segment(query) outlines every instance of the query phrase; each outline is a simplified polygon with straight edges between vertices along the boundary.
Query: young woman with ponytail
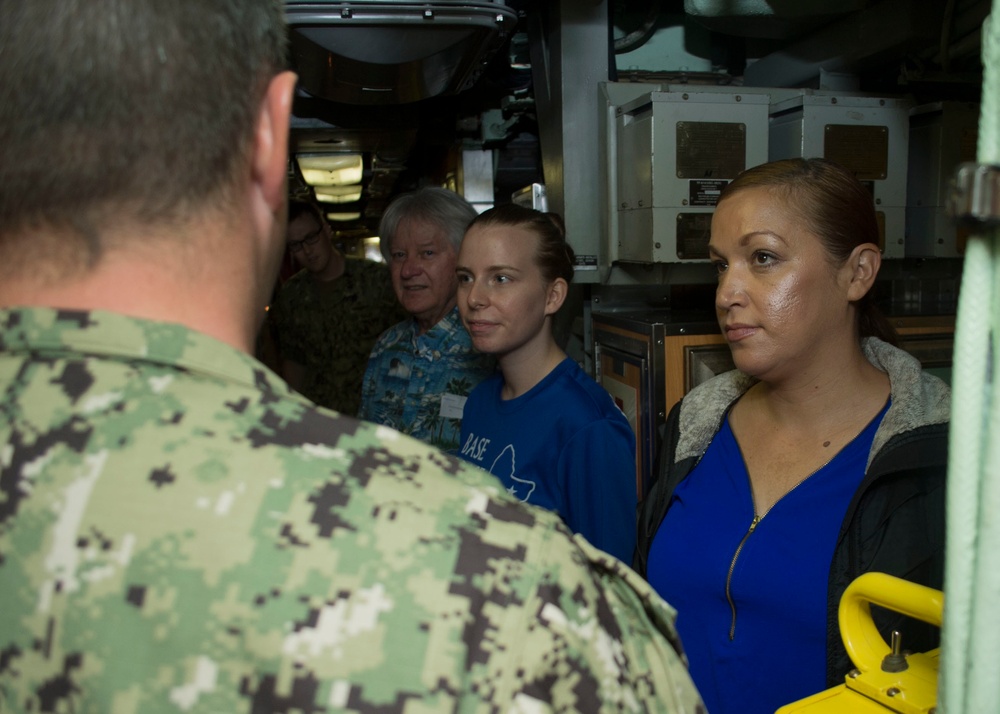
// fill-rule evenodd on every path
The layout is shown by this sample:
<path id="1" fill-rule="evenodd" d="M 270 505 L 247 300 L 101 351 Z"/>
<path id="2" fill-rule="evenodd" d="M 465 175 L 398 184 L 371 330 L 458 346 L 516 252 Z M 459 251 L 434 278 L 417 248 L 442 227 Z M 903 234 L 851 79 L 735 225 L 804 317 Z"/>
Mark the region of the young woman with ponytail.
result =
<path id="1" fill-rule="evenodd" d="M 574 269 L 574 256 L 558 216 L 511 204 L 490 209 L 475 219 L 465 233 L 457 265 L 459 310 L 476 350 L 496 356 L 499 372 L 472 391 L 464 408 L 460 456 L 496 475 L 515 498 L 558 512 L 570 529 L 585 536 L 593 545 L 629 563 L 635 547 L 635 438 L 628 421 L 607 392 L 566 355 L 553 336 L 551 321 L 565 300 Z"/>

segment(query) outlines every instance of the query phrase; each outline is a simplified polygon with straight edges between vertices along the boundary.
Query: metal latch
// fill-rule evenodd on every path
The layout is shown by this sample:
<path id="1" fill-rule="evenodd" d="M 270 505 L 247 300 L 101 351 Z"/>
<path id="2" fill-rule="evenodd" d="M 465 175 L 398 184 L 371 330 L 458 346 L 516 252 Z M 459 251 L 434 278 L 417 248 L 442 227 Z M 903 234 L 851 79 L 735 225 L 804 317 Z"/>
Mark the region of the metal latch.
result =
<path id="1" fill-rule="evenodd" d="M 943 610 L 943 592 L 882 573 L 870 572 L 860 576 L 849 585 L 841 599 L 838 615 L 844 645 L 855 667 L 845 678 L 845 683 L 780 708 L 776 714 L 884 714 L 891 712 L 902 714 L 935 714 L 940 650 L 936 648 L 924 653 L 908 653 L 903 650 L 901 637 L 898 631 L 893 633 L 891 646 L 884 641 L 872 618 L 871 605 L 877 605 L 940 628 Z"/>
<path id="2" fill-rule="evenodd" d="M 947 204 L 948 213 L 960 223 L 986 224 L 991 226 L 1000 225 L 1000 166 L 974 163 L 964 163 L 959 165 L 951 184 Z"/>

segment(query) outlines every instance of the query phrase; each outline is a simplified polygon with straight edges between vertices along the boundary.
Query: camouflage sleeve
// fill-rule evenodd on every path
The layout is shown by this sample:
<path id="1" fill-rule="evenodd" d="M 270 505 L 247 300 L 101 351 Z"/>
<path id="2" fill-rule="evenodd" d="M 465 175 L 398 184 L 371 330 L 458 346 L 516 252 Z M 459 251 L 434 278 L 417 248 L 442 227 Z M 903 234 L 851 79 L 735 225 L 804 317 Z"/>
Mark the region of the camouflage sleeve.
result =
<path id="1" fill-rule="evenodd" d="M 504 712 L 661 712 L 665 714 L 704 714 L 703 706 L 687 672 L 673 624 L 674 613 L 635 572 L 568 531 L 556 515 L 483 490 L 479 470 L 462 463 L 453 474 L 469 485 L 459 507 L 467 518 L 455 518 L 455 500 L 440 504 L 440 511 L 413 513 L 401 498 L 390 516 L 414 535 L 408 546 L 400 543 L 398 529 L 387 527 L 381 551 L 386 579 L 362 598 L 356 589 L 347 611 L 360 618 L 345 632 L 338 650 L 352 655 L 331 663 L 334 684 L 340 683 L 335 709 L 354 712 L 464 711 L 489 713 Z M 334 633 L 319 627 L 311 636 L 323 640 Z M 417 525 L 427 518 L 437 522 L 433 530 Z M 393 704 L 413 699 L 413 708 Z M 442 553 L 451 565 L 442 571 Z"/>
<path id="2" fill-rule="evenodd" d="M 291 360 L 303 365 L 308 364 L 308 345 L 317 344 L 314 336 L 309 336 L 307 331 L 314 325 L 313 321 L 306 319 L 310 312 L 311 306 L 307 304 L 305 287 L 298 274 L 287 281 L 273 302 L 268 317 L 276 346 L 281 358 Z"/>
<path id="3" fill-rule="evenodd" d="M 374 293 L 371 297 L 373 304 L 380 306 L 380 324 L 383 330 L 409 317 L 409 315 L 398 301 L 393 285 L 390 270 L 382 263 L 372 263 L 367 273 L 367 277 Z"/>
<path id="4" fill-rule="evenodd" d="M 577 535 L 572 546 L 560 527 L 545 546 L 551 557 L 530 598 L 506 612 L 510 621 L 506 635 L 494 637 L 497 649 L 509 651 L 513 672 L 492 672 L 487 681 L 505 683 L 510 689 L 497 693 L 497 701 L 510 702 L 514 711 L 570 711 L 597 714 L 608 712 L 656 712 L 690 714 L 705 713 L 699 696 L 690 679 L 673 622 L 675 613 L 633 571 Z"/>
<path id="5" fill-rule="evenodd" d="M 380 351 L 380 347 L 386 340 L 387 335 L 384 331 L 375 342 L 370 353 L 362 379 L 362 391 L 358 414 L 358 418 L 367 421 L 372 421 L 374 414 L 374 396 L 377 390 L 377 370 L 378 360 L 377 356 Z"/>
<path id="6" fill-rule="evenodd" d="M 635 574 L 568 533 L 556 515 L 511 500 L 481 471 L 397 432 L 335 415 L 289 395 L 260 368 L 238 381 L 194 371 L 192 366 L 234 359 L 161 326 L 171 344 L 191 354 L 185 371 L 135 360 L 36 360 L 30 367 L 0 362 L 0 374 L 9 386 L 0 404 L 13 418 L 0 426 L 0 546 L 0 712 L 361 712 L 385 714 L 537 712 L 695 712 L 699 702 L 672 641 L 671 612 Z M 245 365 L 228 363 L 227 372 L 250 372 Z"/>

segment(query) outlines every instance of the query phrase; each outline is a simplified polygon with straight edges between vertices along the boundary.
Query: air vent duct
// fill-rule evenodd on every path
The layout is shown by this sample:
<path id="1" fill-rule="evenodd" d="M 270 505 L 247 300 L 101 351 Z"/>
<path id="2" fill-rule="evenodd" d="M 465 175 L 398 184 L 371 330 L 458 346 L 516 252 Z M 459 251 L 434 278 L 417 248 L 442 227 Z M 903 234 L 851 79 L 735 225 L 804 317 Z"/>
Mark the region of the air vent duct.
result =
<path id="1" fill-rule="evenodd" d="M 405 3 L 388 1 L 350 2 L 298 2 L 290 0 L 284 4 L 290 28 L 290 43 L 294 67 L 300 78 L 300 87 L 314 96 L 349 104 L 385 105 L 409 103 L 436 96 L 457 93 L 473 85 L 490 59 L 513 31 L 517 21 L 517 13 L 498 2 L 446 2 Z"/>

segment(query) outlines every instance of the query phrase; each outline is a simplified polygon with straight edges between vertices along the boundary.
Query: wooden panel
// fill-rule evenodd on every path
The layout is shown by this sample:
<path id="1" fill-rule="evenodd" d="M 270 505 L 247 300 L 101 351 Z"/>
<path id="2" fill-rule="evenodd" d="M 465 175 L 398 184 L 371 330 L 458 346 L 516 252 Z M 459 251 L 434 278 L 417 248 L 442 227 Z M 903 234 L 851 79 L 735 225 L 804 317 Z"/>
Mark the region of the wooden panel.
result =
<path id="1" fill-rule="evenodd" d="M 644 494 L 643 482 L 646 470 L 652 466 L 646 463 L 643 435 L 642 404 L 642 371 L 639 365 L 624 361 L 606 353 L 601 353 L 601 367 L 602 385 L 625 415 L 633 430 L 636 441 L 636 488 L 637 498 L 641 499 Z"/>
<path id="2" fill-rule="evenodd" d="M 642 342 L 648 347 L 650 339 L 648 334 L 634 330 L 621 327 L 604 322 L 600 322 L 599 326 L 595 327 L 595 331 L 605 332 L 622 336 Z"/>
<path id="3" fill-rule="evenodd" d="M 901 347 L 911 352 L 924 364 L 925 368 L 950 366 L 950 359 L 946 359 L 945 355 L 953 339 L 955 316 L 944 315 L 940 316 L 909 316 L 889 318 L 901 338 Z M 668 336 L 665 341 L 665 393 L 667 411 L 683 397 L 692 385 L 690 373 L 693 349 L 703 346 L 723 345 L 728 353 L 728 348 L 721 334 Z"/>
<path id="4" fill-rule="evenodd" d="M 687 376 L 686 372 L 688 362 L 686 348 L 695 346 L 714 345 L 723 345 L 728 350 L 725 340 L 721 334 L 701 334 L 697 335 L 677 335 L 665 337 L 665 357 L 664 361 L 665 375 L 665 403 L 667 411 L 678 401 L 682 398 L 686 391 Z"/>
<path id="5" fill-rule="evenodd" d="M 951 315 L 943 315 L 939 316 L 910 316 L 890 317 L 889 321 L 900 335 L 925 334 L 939 334 L 954 333 L 956 316 Z"/>

